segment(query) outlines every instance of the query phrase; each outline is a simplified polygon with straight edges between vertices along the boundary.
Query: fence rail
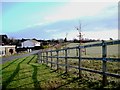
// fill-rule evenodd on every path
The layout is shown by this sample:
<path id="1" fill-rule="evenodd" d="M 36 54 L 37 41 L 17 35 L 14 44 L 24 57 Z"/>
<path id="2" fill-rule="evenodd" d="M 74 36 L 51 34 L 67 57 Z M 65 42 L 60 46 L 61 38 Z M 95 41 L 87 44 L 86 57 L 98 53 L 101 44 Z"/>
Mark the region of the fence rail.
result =
<path id="1" fill-rule="evenodd" d="M 57 65 L 57 71 L 59 67 L 59 66 L 63 66 L 65 67 L 65 71 L 67 74 L 68 70 L 68 66 L 70 68 L 74 68 L 79 70 L 79 76 L 81 79 L 82 70 L 85 71 L 96 73 L 103 75 L 103 85 L 106 85 L 107 83 L 107 76 L 111 76 L 113 77 L 120 78 L 120 74 L 116 74 L 108 73 L 107 70 L 107 61 L 118 62 L 120 62 L 120 58 L 119 57 L 117 58 L 107 58 L 107 46 L 110 45 L 120 44 L 120 40 L 115 40 L 117 41 L 111 41 L 107 42 L 103 41 L 100 43 L 87 45 L 81 46 L 72 47 L 56 50 L 49 50 L 43 51 L 38 53 L 40 62 L 42 63 L 42 62 L 47 64 L 50 63 L 51 65 L 51 69 L 53 66 L 53 64 Z M 97 47 L 100 46 L 102 47 L 102 57 L 100 58 L 82 57 L 81 50 L 83 48 Z M 86 60 L 101 60 L 102 62 L 102 71 L 94 70 L 86 68 L 81 67 L 81 62 L 83 59 Z M 74 49 L 78 50 L 78 56 L 68 56 L 68 50 L 72 50 L 70 49 Z M 78 66 L 75 66 L 69 65 L 68 60 L 69 59 L 78 59 Z M 59 58 L 62 58 L 64 60 L 65 58 L 65 64 L 60 64 L 59 62 Z M 60 56 L 59 53 L 61 51 L 65 52 L 64 53 L 64 56 Z M 53 58 L 55 58 L 58 60 L 55 62 L 53 62 Z M 51 60 L 52 61 L 48 61 L 49 57 Z M 54 56 L 53 53 L 56 53 Z"/>

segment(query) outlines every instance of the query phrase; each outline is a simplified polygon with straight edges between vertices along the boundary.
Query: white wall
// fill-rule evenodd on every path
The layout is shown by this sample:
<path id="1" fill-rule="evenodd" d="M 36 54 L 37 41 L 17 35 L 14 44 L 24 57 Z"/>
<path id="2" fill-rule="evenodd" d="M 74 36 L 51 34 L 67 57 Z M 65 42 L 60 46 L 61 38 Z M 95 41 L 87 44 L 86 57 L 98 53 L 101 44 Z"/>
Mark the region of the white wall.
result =
<path id="1" fill-rule="evenodd" d="M 0 47 L 0 56 L 4 56 L 5 54 L 5 47 L 1 46 Z"/>
<path id="2" fill-rule="evenodd" d="M 9 46 L 9 45 L 6 46 L 0 46 L 0 56 L 9 55 L 10 55 L 9 50 L 9 49 L 13 49 L 13 53 L 16 53 L 15 49 L 15 45 L 10 46 L 12 45 Z"/>
<path id="3" fill-rule="evenodd" d="M 22 47 L 34 47 L 34 43 L 30 41 L 26 41 L 22 42 Z"/>
<path id="4" fill-rule="evenodd" d="M 36 43 L 35 42 L 35 46 L 40 46 L 40 42 Z"/>

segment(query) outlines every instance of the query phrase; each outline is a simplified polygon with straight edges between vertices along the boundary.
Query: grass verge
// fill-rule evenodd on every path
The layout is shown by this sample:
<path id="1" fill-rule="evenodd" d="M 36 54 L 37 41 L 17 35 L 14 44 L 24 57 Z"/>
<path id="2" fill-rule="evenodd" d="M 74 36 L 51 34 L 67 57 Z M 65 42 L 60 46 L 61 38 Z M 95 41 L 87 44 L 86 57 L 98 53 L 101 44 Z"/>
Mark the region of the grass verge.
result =
<path id="1" fill-rule="evenodd" d="M 41 64 L 37 63 L 37 55 L 32 55 L 27 57 L 19 59 L 18 59 L 8 62 L 5 63 L 1 66 L 3 66 L 1 70 L 2 72 L 2 83 L 1 83 L 3 90 L 13 88 L 19 89 L 24 88 L 47 89 L 56 89 L 60 90 L 66 88 L 82 88 L 86 89 L 93 88 L 103 88 L 102 83 L 101 85 L 101 80 L 96 79 L 90 77 L 94 77 L 94 74 L 91 75 L 91 74 L 85 72 L 84 71 L 82 77 L 84 78 L 79 79 L 77 75 L 70 72 L 67 73 L 67 74 L 62 71 L 64 70 L 58 70 L 58 71 L 51 69 L 47 65 L 43 64 Z M 117 84 L 114 82 L 110 82 L 105 88 L 119 88 L 119 84 Z"/>

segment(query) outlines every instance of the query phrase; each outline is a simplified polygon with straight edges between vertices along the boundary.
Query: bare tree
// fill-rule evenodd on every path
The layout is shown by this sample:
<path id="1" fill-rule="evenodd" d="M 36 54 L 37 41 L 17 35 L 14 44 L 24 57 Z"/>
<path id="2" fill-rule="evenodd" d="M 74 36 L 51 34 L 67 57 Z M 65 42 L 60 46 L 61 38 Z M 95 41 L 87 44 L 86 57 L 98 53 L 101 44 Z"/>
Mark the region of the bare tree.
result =
<path id="1" fill-rule="evenodd" d="M 80 41 L 79 47 L 82 43 L 82 37 L 83 39 L 82 29 L 82 25 L 80 20 L 79 25 L 78 27 L 75 27 L 79 33 L 79 37 L 78 35 L 79 39 L 79 43 Z M 81 51 L 85 52 L 85 56 L 86 54 L 86 47 L 85 49 Z"/>

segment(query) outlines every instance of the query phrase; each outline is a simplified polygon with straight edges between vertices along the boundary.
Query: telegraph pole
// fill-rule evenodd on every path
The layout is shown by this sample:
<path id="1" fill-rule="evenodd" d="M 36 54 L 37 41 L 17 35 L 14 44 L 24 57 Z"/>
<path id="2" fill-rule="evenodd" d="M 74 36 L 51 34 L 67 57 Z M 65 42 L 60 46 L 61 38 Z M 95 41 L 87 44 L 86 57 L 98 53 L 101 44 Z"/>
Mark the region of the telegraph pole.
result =
<path id="1" fill-rule="evenodd" d="M 79 35 L 79 43 L 80 41 L 79 47 L 82 43 L 82 35 L 83 37 L 81 27 L 81 22 L 79 22 L 79 27 L 76 27 L 77 31 L 78 29 Z M 85 51 L 85 56 L 86 54 L 86 48 L 84 49 Z"/>
<path id="2" fill-rule="evenodd" d="M 67 37 L 68 33 L 66 33 L 65 40 L 65 49 L 67 46 Z"/>
<path id="3" fill-rule="evenodd" d="M 66 32 L 66 42 L 67 40 L 68 32 L 67 34 Z"/>
<path id="4" fill-rule="evenodd" d="M 78 30 L 79 34 L 79 43 L 80 41 L 79 47 L 81 44 L 82 39 L 81 41 L 82 38 L 81 29 L 81 21 L 78 28 L 77 26 L 76 29 Z"/>
<path id="5" fill-rule="evenodd" d="M 82 42 L 82 36 L 81 31 L 82 33 L 81 28 L 81 23 L 80 21 L 79 30 L 78 28 L 79 34 L 79 36 L 80 46 Z"/>

